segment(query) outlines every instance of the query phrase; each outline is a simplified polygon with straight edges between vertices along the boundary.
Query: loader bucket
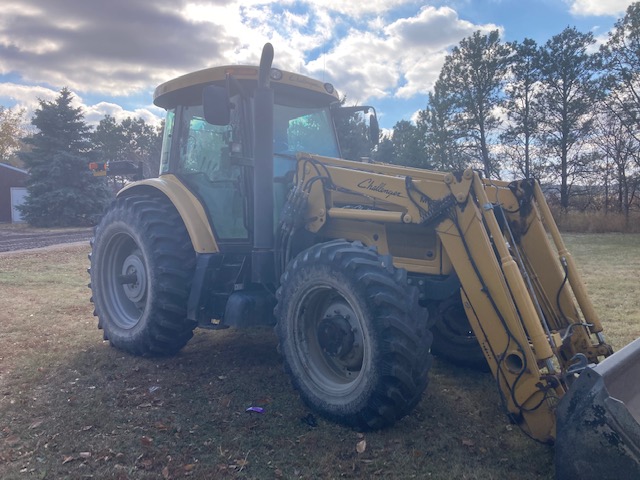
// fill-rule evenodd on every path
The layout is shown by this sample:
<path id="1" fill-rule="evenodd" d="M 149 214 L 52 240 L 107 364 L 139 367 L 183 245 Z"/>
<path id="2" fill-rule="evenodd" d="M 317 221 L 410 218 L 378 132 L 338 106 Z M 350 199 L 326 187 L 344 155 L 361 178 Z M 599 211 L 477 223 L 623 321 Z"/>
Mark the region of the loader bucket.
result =
<path id="1" fill-rule="evenodd" d="M 555 456 L 556 479 L 561 480 L 613 479 L 617 480 L 640 479 L 640 338 L 598 364 L 587 367 L 574 382 L 559 404 L 557 412 L 557 430 Z"/>

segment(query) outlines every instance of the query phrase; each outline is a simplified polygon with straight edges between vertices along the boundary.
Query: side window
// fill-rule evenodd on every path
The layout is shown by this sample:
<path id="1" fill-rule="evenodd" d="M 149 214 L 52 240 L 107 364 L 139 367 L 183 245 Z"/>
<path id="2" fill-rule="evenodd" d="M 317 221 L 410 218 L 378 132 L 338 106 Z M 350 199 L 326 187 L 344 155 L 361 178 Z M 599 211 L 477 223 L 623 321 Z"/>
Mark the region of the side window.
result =
<path id="1" fill-rule="evenodd" d="M 198 196 L 204 203 L 218 238 L 236 240 L 249 238 L 245 224 L 245 200 L 242 194 L 242 167 L 231 163 L 230 151 L 234 142 L 240 139 L 234 139 L 234 124 L 223 126 L 211 125 L 205 121 L 201 106 L 183 107 L 182 123 L 180 131 L 179 165 L 177 172 L 183 180 Z"/>
<path id="2" fill-rule="evenodd" d="M 159 173 L 162 174 L 169 172 L 169 161 L 171 149 L 171 143 L 173 132 L 175 116 L 175 109 L 171 109 L 167 111 L 165 120 L 163 136 L 161 156 L 160 169 Z"/>

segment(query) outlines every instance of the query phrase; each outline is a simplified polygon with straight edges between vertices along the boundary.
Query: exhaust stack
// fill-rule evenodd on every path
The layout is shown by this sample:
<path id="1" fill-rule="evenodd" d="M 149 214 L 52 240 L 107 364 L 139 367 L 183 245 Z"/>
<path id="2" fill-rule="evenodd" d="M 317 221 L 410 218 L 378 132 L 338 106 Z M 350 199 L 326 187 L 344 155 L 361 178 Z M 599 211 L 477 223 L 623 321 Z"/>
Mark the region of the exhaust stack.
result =
<path id="1" fill-rule="evenodd" d="M 260 63 L 258 85 L 254 98 L 254 137 L 253 141 L 254 175 L 253 182 L 254 188 L 252 272 L 252 280 L 257 283 L 266 284 L 275 284 L 274 251 L 273 184 L 273 112 L 274 96 L 269 84 L 269 77 L 274 54 L 273 46 L 268 42 L 263 48 Z"/>

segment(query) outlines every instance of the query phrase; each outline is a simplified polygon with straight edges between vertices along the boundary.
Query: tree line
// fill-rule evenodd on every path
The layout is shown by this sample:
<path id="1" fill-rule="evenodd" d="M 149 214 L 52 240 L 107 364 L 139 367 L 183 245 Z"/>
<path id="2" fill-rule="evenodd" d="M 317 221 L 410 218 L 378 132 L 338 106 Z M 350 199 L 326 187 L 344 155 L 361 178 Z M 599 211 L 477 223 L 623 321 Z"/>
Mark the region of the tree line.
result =
<path id="1" fill-rule="evenodd" d="M 158 127 L 149 124 L 140 118 L 129 118 L 119 121 L 107 114 L 93 129 L 85 122 L 82 108 L 72 106 L 73 96 L 67 88 L 63 88 L 52 102 L 41 100 L 31 120 L 32 132 L 23 126 L 24 111 L 0 107 L 0 162 L 28 169 L 27 193 L 25 204 L 19 208 L 27 222 L 35 227 L 93 225 L 112 198 L 116 189 L 122 185 L 122 178 L 95 177 L 89 167 L 90 163 L 104 164 L 108 162 L 126 160 L 141 164 L 145 177 L 155 176 L 158 172 L 162 139 L 162 126 Z"/>
<path id="2" fill-rule="evenodd" d="M 542 45 L 529 38 L 514 42 L 501 42 L 498 30 L 485 34 L 478 31 L 461 41 L 447 56 L 424 109 L 418 111 L 415 122 L 398 121 L 372 153 L 373 159 L 437 170 L 459 170 L 472 165 L 487 177 L 507 179 L 524 176 L 539 179 L 550 197 L 565 211 L 570 208 L 621 212 L 627 215 L 637 205 L 640 176 L 640 3 L 633 3 L 616 23 L 604 44 L 597 48 L 593 34 L 568 27 Z"/>

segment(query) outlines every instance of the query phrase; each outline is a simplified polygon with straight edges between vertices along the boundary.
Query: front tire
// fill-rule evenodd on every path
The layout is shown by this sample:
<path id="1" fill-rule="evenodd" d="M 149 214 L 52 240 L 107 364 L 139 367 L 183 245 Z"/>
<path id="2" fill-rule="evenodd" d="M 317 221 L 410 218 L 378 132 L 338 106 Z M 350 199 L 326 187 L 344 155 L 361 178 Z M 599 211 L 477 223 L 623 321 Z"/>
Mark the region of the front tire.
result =
<path id="1" fill-rule="evenodd" d="M 482 371 L 488 371 L 489 367 L 477 338 L 474 333 L 467 317 L 462 301 L 460 293 L 456 293 L 444 301 L 435 302 L 428 307 L 434 324 L 432 330 L 434 338 L 431 351 L 438 357 L 443 358 L 456 365 L 473 368 Z"/>
<path id="2" fill-rule="evenodd" d="M 358 243 L 337 240 L 311 247 L 297 256 L 285 270 L 277 295 L 278 303 L 275 310 L 278 321 L 276 329 L 286 368 L 305 402 L 316 411 L 329 419 L 363 430 L 386 428 L 407 414 L 418 402 L 427 384 L 431 358 L 429 350 L 432 339 L 425 316 L 427 312 L 419 307 L 416 289 L 408 285 L 405 271 L 394 268 L 391 257 L 378 255 L 375 251 Z"/>
<path id="3" fill-rule="evenodd" d="M 174 206 L 164 198 L 145 195 L 134 195 L 117 199 L 96 227 L 91 257 L 91 277 L 92 299 L 95 305 L 94 313 L 98 318 L 98 327 L 104 329 L 104 336 L 113 346 L 136 355 L 165 355 L 174 354 L 184 346 L 192 336 L 195 322 L 187 320 L 187 302 L 195 264 L 195 254 L 183 222 Z"/>

